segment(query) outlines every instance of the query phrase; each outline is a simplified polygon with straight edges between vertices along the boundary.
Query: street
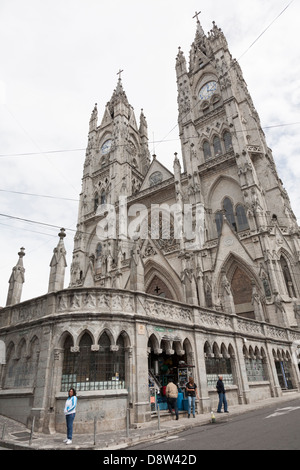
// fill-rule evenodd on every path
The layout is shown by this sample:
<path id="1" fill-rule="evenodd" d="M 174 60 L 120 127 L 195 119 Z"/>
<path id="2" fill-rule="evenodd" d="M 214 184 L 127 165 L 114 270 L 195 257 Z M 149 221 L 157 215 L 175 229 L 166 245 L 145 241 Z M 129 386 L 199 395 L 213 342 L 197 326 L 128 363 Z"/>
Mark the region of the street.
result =
<path id="1" fill-rule="evenodd" d="M 166 438 L 132 447 L 128 450 L 163 451 L 180 451 L 203 450 L 300 450 L 300 402 L 298 398 L 285 403 L 281 408 L 275 405 L 233 417 L 226 415 L 226 421 L 218 424 L 218 418 L 220 415 L 216 414 L 217 423 L 193 428 L 187 431 Z"/>

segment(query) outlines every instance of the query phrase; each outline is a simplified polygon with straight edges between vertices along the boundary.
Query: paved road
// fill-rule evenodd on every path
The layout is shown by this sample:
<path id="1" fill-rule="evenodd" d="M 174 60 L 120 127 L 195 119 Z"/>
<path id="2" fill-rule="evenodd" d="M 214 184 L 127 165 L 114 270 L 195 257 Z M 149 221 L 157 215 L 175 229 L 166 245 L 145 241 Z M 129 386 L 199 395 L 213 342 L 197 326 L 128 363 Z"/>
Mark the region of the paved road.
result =
<path id="1" fill-rule="evenodd" d="M 131 451 L 137 449 L 152 451 L 167 451 L 216 450 L 300 450 L 300 399 L 284 403 L 283 408 L 278 408 L 278 405 L 254 411 L 230 418 L 230 413 L 226 422 L 197 427 L 174 436 L 130 448 Z"/>

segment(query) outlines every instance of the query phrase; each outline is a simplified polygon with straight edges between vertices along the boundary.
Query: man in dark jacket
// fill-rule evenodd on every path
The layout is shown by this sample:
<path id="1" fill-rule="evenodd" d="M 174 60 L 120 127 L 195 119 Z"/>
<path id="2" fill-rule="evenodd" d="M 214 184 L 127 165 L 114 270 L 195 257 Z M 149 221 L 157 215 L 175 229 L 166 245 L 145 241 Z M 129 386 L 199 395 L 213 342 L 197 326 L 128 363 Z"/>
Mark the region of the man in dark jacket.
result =
<path id="1" fill-rule="evenodd" d="M 217 413 L 222 413 L 222 406 L 224 403 L 224 412 L 227 413 L 228 413 L 228 406 L 226 396 L 226 391 L 224 387 L 223 381 L 223 377 L 219 375 L 219 379 L 216 386 L 219 397 L 219 401 Z"/>

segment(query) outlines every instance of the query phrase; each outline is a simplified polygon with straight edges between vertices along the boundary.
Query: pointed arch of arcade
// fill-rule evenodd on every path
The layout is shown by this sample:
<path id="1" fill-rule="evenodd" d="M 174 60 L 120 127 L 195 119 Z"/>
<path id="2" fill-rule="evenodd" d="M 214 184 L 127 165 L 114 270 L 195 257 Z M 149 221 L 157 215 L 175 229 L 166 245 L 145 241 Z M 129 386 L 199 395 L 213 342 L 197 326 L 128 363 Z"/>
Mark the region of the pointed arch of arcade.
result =
<path id="1" fill-rule="evenodd" d="M 282 390 L 290 390 L 294 388 L 297 382 L 297 378 L 294 370 L 293 369 L 293 363 L 289 351 L 279 348 L 275 349 L 275 347 L 272 351 L 274 361 L 278 378 L 279 384 Z"/>
<path id="2" fill-rule="evenodd" d="M 206 341 L 204 345 L 204 354 L 206 370 L 207 384 L 209 388 L 215 388 L 219 376 L 222 375 L 224 384 L 231 385 L 236 384 L 236 363 L 235 365 L 236 357 L 235 352 L 233 347 L 230 343 L 227 347 L 224 342 L 220 344 L 216 342 L 211 343 L 210 341 Z"/>
<path id="3" fill-rule="evenodd" d="M 184 340 L 181 338 L 173 338 L 154 332 L 149 336 L 147 346 L 148 352 L 148 369 L 151 382 L 155 383 L 156 388 L 160 389 L 161 387 L 166 386 L 170 377 L 177 382 L 184 386 L 188 380 L 189 375 L 195 375 L 194 362 L 194 354 L 192 346 L 191 339 L 186 337 Z"/>
<path id="4" fill-rule="evenodd" d="M 247 378 L 249 383 L 254 382 L 269 381 L 268 361 L 266 352 L 264 348 L 262 347 L 259 348 L 258 346 L 254 347 L 252 345 L 246 346 L 244 343 L 243 349 L 243 353 L 246 369 Z"/>
<path id="5" fill-rule="evenodd" d="M 122 330 L 118 335 L 116 340 L 110 329 L 104 328 L 100 333 L 96 334 L 84 328 L 75 338 L 69 331 L 63 333 L 59 342 L 63 350 L 63 354 L 61 384 L 61 391 L 66 391 L 71 387 L 75 387 L 77 391 L 94 390 L 98 390 L 121 389 L 125 388 L 125 382 L 128 378 L 129 367 L 128 366 L 128 356 L 130 349 L 130 339 L 127 333 Z M 97 337 L 97 343 L 94 341 Z"/>
<path id="6" fill-rule="evenodd" d="M 182 287 L 179 279 L 176 273 L 173 270 L 172 274 L 166 270 L 163 266 L 157 263 L 152 260 L 148 260 L 145 265 L 145 292 L 152 295 L 163 296 L 162 293 L 165 293 L 164 297 L 173 300 L 178 301 L 182 301 Z M 159 290 L 155 291 L 157 286 Z"/>
<path id="7" fill-rule="evenodd" d="M 10 342 L 7 348 L 4 378 L 4 388 L 13 388 L 30 387 L 34 385 L 38 368 L 40 348 L 40 343 L 37 336 L 33 335 L 31 339 L 22 338 L 16 346 L 13 342 Z"/>

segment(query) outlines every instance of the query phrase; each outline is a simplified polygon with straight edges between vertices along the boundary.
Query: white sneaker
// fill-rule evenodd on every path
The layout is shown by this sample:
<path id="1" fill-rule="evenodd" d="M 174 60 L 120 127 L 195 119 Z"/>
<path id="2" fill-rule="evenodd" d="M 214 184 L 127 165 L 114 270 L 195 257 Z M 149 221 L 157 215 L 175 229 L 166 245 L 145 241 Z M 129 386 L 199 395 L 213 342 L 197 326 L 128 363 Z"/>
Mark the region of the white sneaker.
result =
<path id="1" fill-rule="evenodd" d="M 65 443 L 67 443 L 68 439 L 67 438 L 62 441 Z"/>
<path id="2" fill-rule="evenodd" d="M 72 440 L 68 439 L 66 442 L 67 445 L 72 444 Z"/>

